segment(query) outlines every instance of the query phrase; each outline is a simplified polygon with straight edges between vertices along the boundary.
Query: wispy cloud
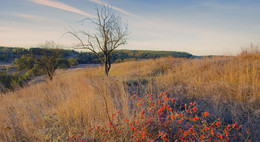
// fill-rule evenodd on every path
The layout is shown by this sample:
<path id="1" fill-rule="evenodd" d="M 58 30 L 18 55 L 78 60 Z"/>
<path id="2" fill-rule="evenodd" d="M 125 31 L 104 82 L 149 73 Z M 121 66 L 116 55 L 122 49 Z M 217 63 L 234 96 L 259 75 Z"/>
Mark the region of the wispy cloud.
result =
<path id="1" fill-rule="evenodd" d="M 53 0 L 28 0 L 34 3 L 37 3 L 38 4 L 47 6 L 55 8 L 60 9 L 71 12 L 86 16 L 93 18 L 96 17 L 92 15 L 81 10 L 66 4 L 64 4 L 64 3 Z"/>
<path id="2" fill-rule="evenodd" d="M 12 13 L 11 15 L 17 16 L 23 18 L 36 21 L 50 21 L 52 20 L 48 18 L 35 15 L 28 14 L 22 13 Z"/>
<path id="3" fill-rule="evenodd" d="M 128 16 L 134 17 L 135 18 L 140 19 L 139 16 L 136 15 L 126 11 L 120 8 L 113 6 L 112 5 L 112 9 L 113 9 Z M 106 4 L 104 5 L 109 5 L 109 4 L 101 0 L 88 0 L 90 1 L 101 5 Z"/>

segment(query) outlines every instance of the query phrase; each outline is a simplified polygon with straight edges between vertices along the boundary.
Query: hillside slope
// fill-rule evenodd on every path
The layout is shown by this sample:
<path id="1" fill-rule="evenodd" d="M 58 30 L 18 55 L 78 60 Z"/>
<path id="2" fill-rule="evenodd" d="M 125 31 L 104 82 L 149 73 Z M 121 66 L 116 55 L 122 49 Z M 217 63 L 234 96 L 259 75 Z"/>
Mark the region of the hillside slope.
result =
<path id="1" fill-rule="evenodd" d="M 259 136 L 260 130 L 260 70 L 260 54 L 257 50 L 253 52 L 244 52 L 234 57 L 218 57 L 199 59 L 180 59 L 169 57 L 165 58 L 144 60 L 113 64 L 111 70 L 109 79 L 104 75 L 102 67 L 89 68 L 76 70 L 71 72 L 63 72 L 57 73 L 53 81 L 35 84 L 6 94 L 2 94 L 0 100 L 0 139 L 3 141 L 42 141 L 47 139 L 47 137 L 62 137 L 63 132 L 69 135 L 84 132 L 87 136 L 87 131 L 91 128 L 110 121 L 110 114 L 121 110 L 121 119 L 135 119 L 136 115 L 133 110 L 133 105 L 131 102 L 131 97 L 136 94 L 141 97 L 147 94 L 152 94 L 156 96 L 162 92 L 168 91 L 169 97 L 175 97 L 178 104 L 187 104 L 196 101 L 200 112 L 205 111 L 210 113 L 214 117 L 223 119 L 224 123 L 231 123 L 236 121 L 251 129 L 251 133 L 250 138 L 254 140 L 260 140 Z"/>

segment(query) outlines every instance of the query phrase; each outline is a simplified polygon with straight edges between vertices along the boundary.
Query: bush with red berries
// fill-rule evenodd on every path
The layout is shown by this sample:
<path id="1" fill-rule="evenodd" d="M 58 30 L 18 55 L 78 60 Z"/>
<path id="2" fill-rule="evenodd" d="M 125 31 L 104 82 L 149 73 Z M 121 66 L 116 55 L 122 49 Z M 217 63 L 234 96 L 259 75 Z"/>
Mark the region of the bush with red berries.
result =
<path id="1" fill-rule="evenodd" d="M 177 141 L 175 142 L 184 141 L 193 141 L 197 142 L 206 141 L 210 142 L 229 141 L 252 141 L 248 139 L 250 134 L 248 129 L 244 129 L 242 125 L 240 125 L 236 122 L 233 124 L 224 124 L 220 118 L 215 118 L 208 112 L 199 113 L 195 102 L 181 106 L 176 103 L 175 98 L 169 98 L 167 92 L 159 94 L 159 96 L 149 95 L 145 95 L 145 97 L 139 97 L 136 95 L 131 97 L 132 105 L 132 115 L 129 119 L 122 118 L 123 114 L 119 111 L 112 114 L 109 123 L 89 129 L 86 133 L 81 135 L 71 136 L 68 140 L 72 139 L 80 141 L 135 141 L 139 142 L 144 141 L 149 141 L 153 142 L 158 141 Z"/>

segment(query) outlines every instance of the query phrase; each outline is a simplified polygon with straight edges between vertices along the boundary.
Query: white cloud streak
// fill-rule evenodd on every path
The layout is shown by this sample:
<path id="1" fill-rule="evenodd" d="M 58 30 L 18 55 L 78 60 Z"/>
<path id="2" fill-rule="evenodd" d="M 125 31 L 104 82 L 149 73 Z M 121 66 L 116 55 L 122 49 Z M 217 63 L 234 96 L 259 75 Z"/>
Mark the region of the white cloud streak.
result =
<path id="1" fill-rule="evenodd" d="M 12 13 L 12 15 L 27 19 L 37 21 L 50 21 L 52 20 L 48 18 L 35 15 L 20 13 Z"/>
<path id="2" fill-rule="evenodd" d="M 136 15 L 126 11 L 120 8 L 113 6 L 112 5 L 112 9 L 113 9 L 128 16 L 134 17 L 135 18 L 139 19 L 141 18 Z M 106 4 L 104 5 L 109 5 L 109 4 L 103 1 L 99 0 L 90 0 L 88 1 L 93 2 L 101 5 Z"/>
<path id="3" fill-rule="evenodd" d="M 52 0 L 28 0 L 34 3 L 37 3 L 38 4 L 47 6 L 55 8 L 60 9 L 71 12 L 86 16 L 93 18 L 96 17 L 92 15 L 81 10 L 74 7 L 68 5 L 61 2 L 56 1 Z"/>

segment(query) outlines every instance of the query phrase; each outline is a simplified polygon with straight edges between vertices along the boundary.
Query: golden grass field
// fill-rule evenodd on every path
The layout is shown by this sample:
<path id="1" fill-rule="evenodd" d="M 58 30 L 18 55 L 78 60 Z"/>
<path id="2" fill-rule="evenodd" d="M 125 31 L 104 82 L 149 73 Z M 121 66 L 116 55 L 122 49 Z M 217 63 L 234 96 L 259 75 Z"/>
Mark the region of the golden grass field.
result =
<path id="1" fill-rule="evenodd" d="M 155 59 L 135 61 L 113 64 L 110 73 L 110 77 L 105 76 L 101 67 L 81 69 L 76 69 L 72 71 L 56 73 L 53 82 L 45 82 L 39 83 L 26 87 L 17 89 L 16 91 L 0 95 L 0 141 L 46 141 L 46 136 L 48 132 L 57 133 L 46 129 L 52 126 L 44 119 L 44 115 L 49 114 L 53 114 L 59 121 L 59 125 L 62 125 L 62 130 L 70 134 L 78 133 L 82 131 L 86 131 L 91 127 L 110 121 L 110 115 L 118 110 L 122 112 L 122 118 L 133 120 L 136 114 L 132 111 L 132 105 L 130 100 L 131 96 L 136 95 L 141 96 L 145 94 L 152 94 L 157 95 L 164 91 L 168 91 L 170 97 L 175 97 L 178 103 L 185 104 L 193 101 L 197 101 L 198 107 L 201 111 L 206 111 L 215 116 L 223 118 L 227 122 L 238 122 L 251 129 L 251 138 L 256 141 L 259 140 L 260 128 L 260 52 L 256 49 L 243 51 L 236 56 L 204 58 L 202 59 L 179 59 L 170 57 Z M 54 131 L 61 131 L 56 129 Z"/>

